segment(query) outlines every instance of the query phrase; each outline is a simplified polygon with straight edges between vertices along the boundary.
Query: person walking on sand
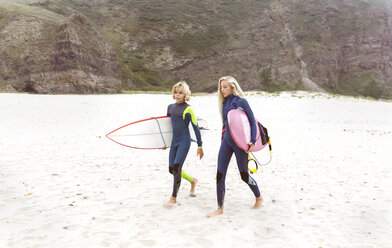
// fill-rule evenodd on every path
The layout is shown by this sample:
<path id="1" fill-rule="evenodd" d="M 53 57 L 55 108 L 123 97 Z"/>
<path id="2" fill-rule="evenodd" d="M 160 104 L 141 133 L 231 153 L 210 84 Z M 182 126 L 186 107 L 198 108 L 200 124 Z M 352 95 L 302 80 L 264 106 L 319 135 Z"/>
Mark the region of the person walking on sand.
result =
<path id="1" fill-rule="evenodd" d="M 254 194 L 255 198 L 255 203 L 252 208 L 256 209 L 260 208 L 263 200 L 256 182 L 250 175 L 247 167 L 248 157 L 248 153 L 251 152 L 254 147 L 256 140 L 257 127 L 253 113 L 247 101 L 243 96 L 243 92 L 235 78 L 229 76 L 219 78 L 218 87 L 218 100 L 220 113 L 223 121 L 222 138 L 221 144 L 218 156 L 218 165 L 216 179 L 216 184 L 218 209 L 214 212 L 208 214 L 207 217 L 212 217 L 223 214 L 225 191 L 225 182 L 228 166 L 233 153 L 235 154 L 238 168 L 240 172 L 241 178 L 250 188 Z M 244 110 L 248 118 L 251 125 L 251 143 L 248 143 L 249 149 L 245 151 L 239 148 L 234 141 L 228 129 L 228 122 L 227 115 L 230 110 L 240 108 Z"/>
<path id="2" fill-rule="evenodd" d="M 183 165 L 190 148 L 191 140 L 189 128 L 189 123 L 191 123 L 196 136 L 198 148 L 197 149 L 197 155 L 201 160 L 204 155 L 201 136 L 196 117 L 192 108 L 186 101 L 190 101 L 191 90 L 190 92 L 189 87 L 185 81 L 180 81 L 172 87 L 172 95 L 176 102 L 168 106 L 167 115 L 171 117 L 171 121 L 173 130 L 173 136 L 169 154 L 169 171 L 173 176 L 173 186 L 172 195 L 169 200 L 163 205 L 167 207 L 173 206 L 176 202 L 176 198 L 181 184 L 181 177 L 185 179 L 191 183 L 190 197 L 195 197 L 195 189 L 198 179 L 194 178 L 181 169 Z"/>

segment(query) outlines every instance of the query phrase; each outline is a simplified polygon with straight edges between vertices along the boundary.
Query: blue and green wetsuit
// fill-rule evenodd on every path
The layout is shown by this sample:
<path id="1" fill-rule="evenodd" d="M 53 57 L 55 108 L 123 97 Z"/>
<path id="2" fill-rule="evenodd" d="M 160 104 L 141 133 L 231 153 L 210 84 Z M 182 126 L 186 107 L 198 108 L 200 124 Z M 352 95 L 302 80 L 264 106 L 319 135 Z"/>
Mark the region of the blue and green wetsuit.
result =
<path id="1" fill-rule="evenodd" d="M 222 136 L 222 140 L 218 156 L 217 183 L 217 199 L 219 208 L 223 208 L 225 192 L 225 182 L 228 166 L 233 153 L 235 154 L 238 168 L 242 179 L 250 187 L 256 198 L 260 196 L 260 192 L 256 182 L 249 174 L 247 165 L 248 159 L 248 154 L 236 145 L 228 129 L 228 122 L 227 115 L 230 110 L 240 108 L 244 110 L 249 120 L 251 127 L 251 142 L 255 145 L 257 130 L 255 119 L 252 111 L 246 99 L 232 95 L 227 96 L 223 103 L 222 110 L 223 123 L 224 125 Z"/>
<path id="2" fill-rule="evenodd" d="M 171 121 L 173 130 L 173 137 L 170 149 L 169 158 L 169 172 L 173 175 L 174 179 L 173 184 L 173 189 L 172 196 L 176 198 L 181 182 L 181 176 L 187 180 L 192 183 L 194 179 L 181 169 L 183 165 L 189 150 L 191 144 L 191 140 L 189 128 L 189 123 L 191 123 L 193 127 L 196 136 L 198 147 L 202 147 L 202 143 L 200 131 L 197 124 L 197 120 L 193 110 L 190 105 L 184 102 L 180 104 L 175 103 L 169 105 L 167 111 L 167 115 L 171 117 Z"/>

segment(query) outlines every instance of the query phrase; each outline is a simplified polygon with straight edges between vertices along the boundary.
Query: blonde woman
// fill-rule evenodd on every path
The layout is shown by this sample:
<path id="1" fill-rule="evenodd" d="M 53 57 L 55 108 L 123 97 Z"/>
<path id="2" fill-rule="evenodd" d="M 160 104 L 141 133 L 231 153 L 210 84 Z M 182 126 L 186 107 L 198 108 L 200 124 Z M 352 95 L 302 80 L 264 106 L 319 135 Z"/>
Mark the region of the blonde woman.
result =
<path id="1" fill-rule="evenodd" d="M 191 183 L 191 187 L 190 196 L 195 197 L 195 187 L 197 183 L 197 179 L 191 176 L 181 169 L 183 165 L 190 148 L 191 140 L 189 128 L 189 123 L 191 123 L 196 136 L 198 146 L 197 151 L 197 155 L 200 159 L 204 156 L 200 131 L 198 127 L 197 120 L 193 110 L 190 105 L 185 102 L 190 100 L 190 96 L 191 92 L 188 85 L 185 81 L 180 81 L 172 87 L 172 94 L 173 98 L 176 102 L 168 106 L 167 115 L 171 117 L 173 132 L 173 137 L 169 154 L 169 171 L 173 176 L 173 186 L 172 195 L 169 200 L 164 206 L 169 207 L 175 205 L 177 195 L 181 182 L 181 177 L 185 179 Z"/>
<path id="2" fill-rule="evenodd" d="M 255 119 L 252 111 L 247 101 L 243 96 L 242 90 L 236 79 L 230 76 L 219 78 L 218 87 L 218 94 L 219 108 L 223 123 L 222 139 L 218 157 L 217 180 L 217 194 L 218 210 L 207 215 L 207 217 L 212 217 L 223 214 L 225 191 L 225 182 L 228 166 L 233 153 L 235 154 L 238 168 L 242 179 L 250 188 L 254 194 L 255 198 L 255 203 L 252 208 L 256 209 L 260 208 L 263 200 L 256 182 L 250 175 L 247 167 L 248 157 L 248 153 L 252 151 L 256 140 L 256 135 L 257 129 Z M 239 148 L 234 141 L 228 129 L 228 124 L 227 115 L 230 110 L 239 108 L 243 109 L 247 115 L 249 122 L 251 125 L 251 143 L 249 143 L 249 149 L 245 151 Z"/>

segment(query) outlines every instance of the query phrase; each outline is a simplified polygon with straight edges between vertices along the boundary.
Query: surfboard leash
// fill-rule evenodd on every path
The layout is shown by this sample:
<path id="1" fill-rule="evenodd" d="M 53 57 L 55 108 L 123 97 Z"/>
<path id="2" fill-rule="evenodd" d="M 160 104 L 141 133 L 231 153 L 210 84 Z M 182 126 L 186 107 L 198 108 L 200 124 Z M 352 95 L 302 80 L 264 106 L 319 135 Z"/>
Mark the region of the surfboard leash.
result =
<path id="1" fill-rule="evenodd" d="M 260 163 L 252 152 L 248 154 L 249 156 L 248 165 L 248 169 L 251 173 L 252 174 L 258 171 L 258 166 L 264 166 L 269 164 L 272 160 L 272 147 L 270 139 L 269 138 L 268 142 L 270 154 L 270 158 L 268 162 L 264 164 L 262 164 Z M 256 165 L 256 168 L 254 169 L 249 168 L 249 163 L 252 161 L 254 161 Z M 253 159 L 251 158 L 253 157 Z M 252 154 L 252 157 L 251 156 Z"/>
<path id="2" fill-rule="evenodd" d="M 155 119 L 158 125 L 159 131 L 161 135 L 161 137 L 166 148 L 167 147 L 168 147 L 163 136 L 163 134 L 161 130 L 160 124 L 157 118 L 153 117 L 150 118 Z"/>

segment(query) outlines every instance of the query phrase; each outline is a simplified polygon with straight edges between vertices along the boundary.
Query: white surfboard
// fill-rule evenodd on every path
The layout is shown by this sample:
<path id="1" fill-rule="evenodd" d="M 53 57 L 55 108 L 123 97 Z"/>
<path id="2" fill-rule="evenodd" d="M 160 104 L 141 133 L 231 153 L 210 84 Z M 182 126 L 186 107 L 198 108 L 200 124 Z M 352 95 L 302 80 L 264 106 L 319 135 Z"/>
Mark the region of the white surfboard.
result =
<path id="1" fill-rule="evenodd" d="M 172 129 L 171 120 L 169 116 L 162 116 L 158 117 L 154 117 L 133 122 L 116 129 L 108 133 L 106 137 L 118 144 L 131 148 L 140 149 L 160 149 L 164 147 L 170 147 L 173 135 Z M 198 125 L 202 135 L 207 129 L 207 123 L 202 119 L 197 118 Z M 189 125 L 192 140 L 196 140 L 192 125 Z"/>

